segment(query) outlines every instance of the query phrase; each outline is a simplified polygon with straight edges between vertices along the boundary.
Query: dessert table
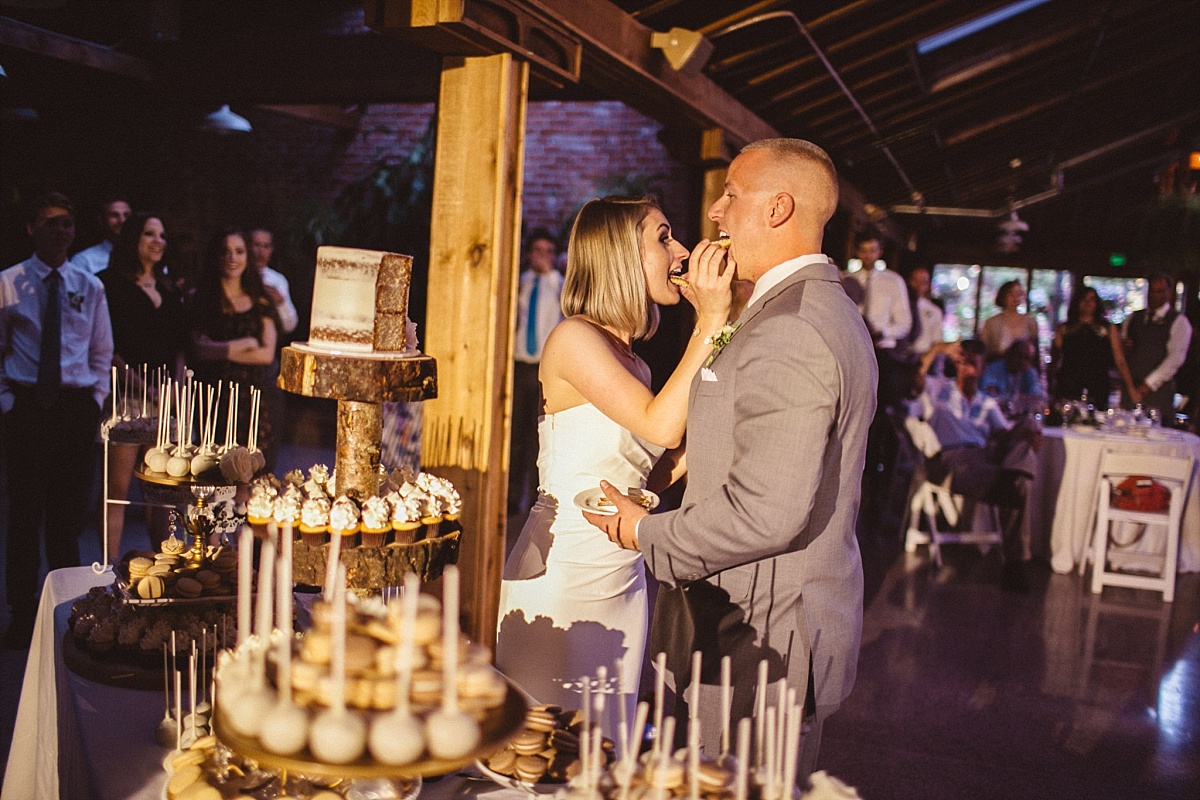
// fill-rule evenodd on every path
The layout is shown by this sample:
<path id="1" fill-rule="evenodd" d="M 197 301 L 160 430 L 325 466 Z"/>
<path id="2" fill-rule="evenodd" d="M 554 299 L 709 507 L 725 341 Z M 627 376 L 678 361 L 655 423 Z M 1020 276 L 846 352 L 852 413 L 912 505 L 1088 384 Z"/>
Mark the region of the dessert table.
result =
<path id="1" fill-rule="evenodd" d="M 1183 431 L 1155 428 L 1132 434 L 1077 427 L 1045 427 L 1043 445 L 1039 453 L 1039 473 L 1031 490 L 1027 515 L 1034 555 L 1048 556 L 1055 573 L 1070 573 L 1090 549 L 1094 526 L 1100 463 L 1104 450 L 1113 449 L 1128 453 L 1149 453 L 1195 459 L 1183 514 L 1178 565 L 1179 572 L 1200 572 L 1200 437 Z M 1164 528 L 1147 532 L 1147 539 L 1161 538 Z"/>
<path id="2" fill-rule="evenodd" d="M 165 713 L 163 692 L 118 688 L 78 677 L 66 667 L 62 653 L 64 636 L 72 602 L 92 587 L 112 583 L 113 573 L 95 574 L 89 566 L 51 571 L 45 581 L 25 673 L 7 768 L 0 797 L 9 798 L 116 800 L 163 800 L 166 777 L 162 762 L 168 751 L 154 743 L 154 731 Z M 486 794 L 489 800 L 528 800 L 527 793 L 456 774 L 437 781 L 427 780 L 420 797 L 442 800 L 465 794 Z"/>

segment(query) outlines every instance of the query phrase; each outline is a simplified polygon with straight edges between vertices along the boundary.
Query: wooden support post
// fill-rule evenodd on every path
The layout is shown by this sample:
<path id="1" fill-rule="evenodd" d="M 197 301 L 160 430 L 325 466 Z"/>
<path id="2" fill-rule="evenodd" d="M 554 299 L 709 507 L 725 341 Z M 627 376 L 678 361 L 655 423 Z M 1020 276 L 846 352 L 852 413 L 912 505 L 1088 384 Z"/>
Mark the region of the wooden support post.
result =
<path id="1" fill-rule="evenodd" d="M 424 404 L 422 468 L 451 479 L 462 495 L 462 605 L 468 635 L 491 646 L 495 637 L 500 579 L 505 553 L 506 502 L 511 383 L 511 353 L 516 299 L 525 124 L 529 65 L 504 54 L 471 58 L 444 58 L 438 110 L 425 352 L 437 359 L 440 389 L 438 398 Z"/>
<path id="2" fill-rule="evenodd" d="M 703 169 L 703 180 L 699 229 L 701 237 L 715 240 L 719 232 L 717 224 L 708 218 L 708 210 L 723 194 L 728 165 L 732 159 L 726 139 L 722 130 L 718 128 L 709 128 L 701 133 L 699 159 Z"/>

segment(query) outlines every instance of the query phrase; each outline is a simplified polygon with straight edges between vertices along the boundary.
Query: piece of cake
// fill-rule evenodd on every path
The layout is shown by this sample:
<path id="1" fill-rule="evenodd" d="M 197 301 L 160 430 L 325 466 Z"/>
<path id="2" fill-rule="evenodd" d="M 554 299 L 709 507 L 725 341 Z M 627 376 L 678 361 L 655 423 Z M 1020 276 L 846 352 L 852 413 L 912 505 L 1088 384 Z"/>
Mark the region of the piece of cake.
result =
<path id="1" fill-rule="evenodd" d="M 408 348 L 406 319 L 412 260 L 410 256 L 353 248 L 323 246 L 318 249 L 314 284 L 309 345 L 320 349 L 348 352 L 403 352 Z"/>

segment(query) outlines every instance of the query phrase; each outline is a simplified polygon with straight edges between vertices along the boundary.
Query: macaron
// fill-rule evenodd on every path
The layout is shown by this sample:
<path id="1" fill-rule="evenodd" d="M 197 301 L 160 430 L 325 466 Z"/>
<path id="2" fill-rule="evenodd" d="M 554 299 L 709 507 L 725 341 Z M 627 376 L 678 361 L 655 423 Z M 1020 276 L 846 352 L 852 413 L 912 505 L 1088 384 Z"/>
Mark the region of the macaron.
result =
<path id="1" fill-rule="evenodd" d="M 545 760 L 536 756 L 530 755 L 528 756 L 518 756 L 514 764 L 514 775 L 520 780 L 534 783 L 541 779 L 546 773 L 549 765 Z"/>
<path id="2" fill-rule="evenodd" d="M 202 586 L 206 590 L 216 587 L 221 581 L 221 577 L 217 572 L 207 569 L 197 571 L 195 578 Z"/>
<path id="3" fill-rule="evenodd" d="M 142 578 L 137 585 L 137 591 L 139 596 L 143 599 L 156 599 L 162 597 L 165 587 L 163 579 L 160 577 L 151 575 Z"/>
<path id="4" fill-rule="evenodd" d="M 200 596 L 203 590 L 203 585 L 196 579 L 189 577 L 180 577 L 176 583 L 175 589 L 177 595 L 183 598 L 195 598 Z"/>

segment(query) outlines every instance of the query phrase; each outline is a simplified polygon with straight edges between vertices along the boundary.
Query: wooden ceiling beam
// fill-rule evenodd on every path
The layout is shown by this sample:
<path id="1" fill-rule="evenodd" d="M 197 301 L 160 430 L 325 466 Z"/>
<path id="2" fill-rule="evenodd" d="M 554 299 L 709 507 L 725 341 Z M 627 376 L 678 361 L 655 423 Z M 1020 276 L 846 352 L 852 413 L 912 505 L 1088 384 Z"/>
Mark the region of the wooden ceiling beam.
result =
<path id="1" fill-rule="evenodd" d="M 47 30 L 6 17 L 0 17 L 0 46 L 5 46 L 131 79 L 143 83 L 153 82 L 157 76 L 151 62 L 84 40 Z"/>

